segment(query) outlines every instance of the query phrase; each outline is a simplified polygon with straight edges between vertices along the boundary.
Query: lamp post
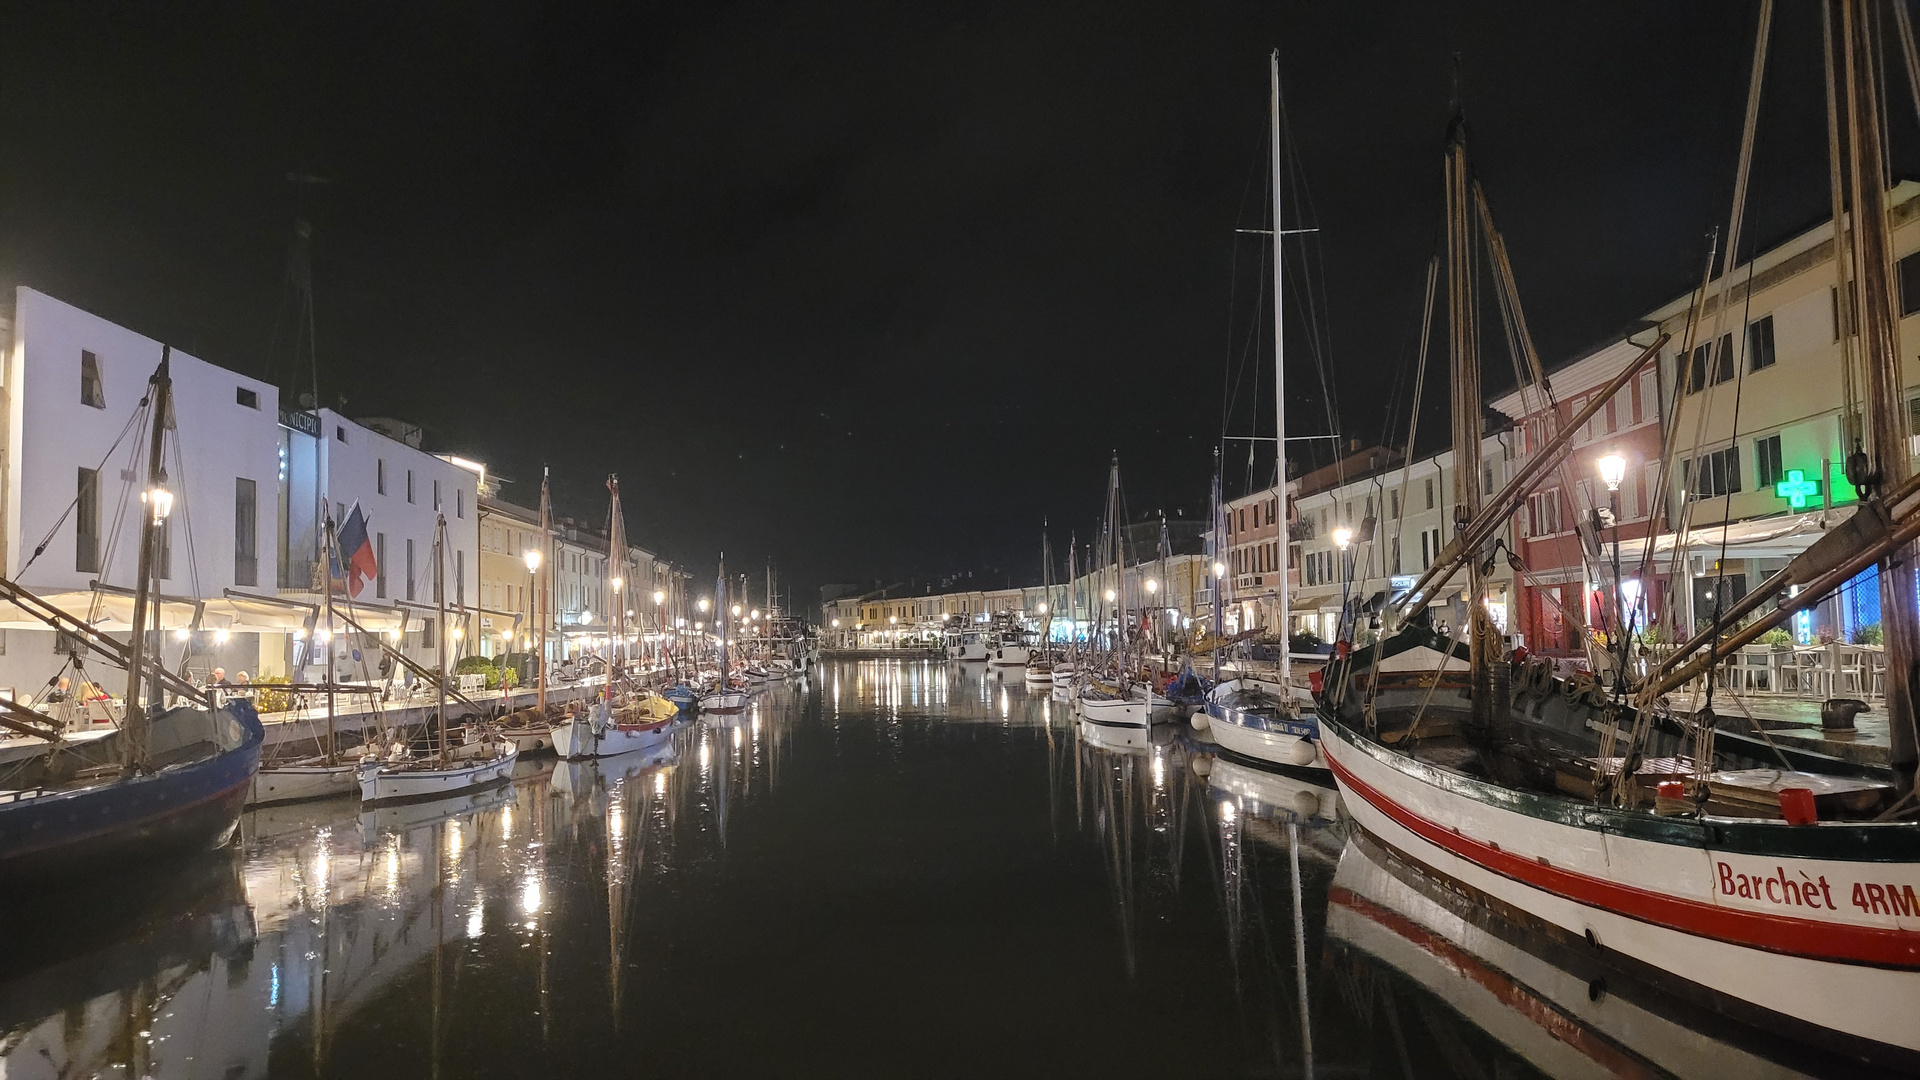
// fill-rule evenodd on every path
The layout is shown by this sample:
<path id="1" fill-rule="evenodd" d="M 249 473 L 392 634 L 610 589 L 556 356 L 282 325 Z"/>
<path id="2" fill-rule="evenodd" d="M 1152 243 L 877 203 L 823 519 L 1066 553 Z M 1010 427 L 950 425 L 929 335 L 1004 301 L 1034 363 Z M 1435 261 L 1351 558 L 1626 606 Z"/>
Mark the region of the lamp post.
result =
<path id="1" fill-rule="evenodd" d="M 1599 473 L 1608 490 L 1608 505 L 1603 516 L 1599 508 L 1595 509 L 1596 525 L 1609 525 L 1613 534 L 1611 565 L 1614 596 L 1614 623 L 1613 632 L 1618 645 L 1615 675 L 1615 688 L 1617 693 L 1623 691 L 1627 657 L 1627 636 L 1625 601 L 1621 584 L 1619 538 L 1619 487 L 1624 478 L 1626 463 L 1622 456 L 1616 453 L 1603 456 L 1597 462 Z"/>
<path id="2" fill-rule="evenodd" d="M 537 616 L 537 574 L 542 561 L 542 552 L 538 549 L 531 548 L 523 551 L 523 560 L 529 571 L 529 585 L 527 595 L 528 620 L 530 629 Z M 537 660 L 538 707 L 541 711 L 540 715 L 544 716 L 545 700 L 544 690 L 545 684 L 544 676 L 546 659 L 545 638 L 545 625 L 543 621 L 539 626 L 539 653 Z"/>

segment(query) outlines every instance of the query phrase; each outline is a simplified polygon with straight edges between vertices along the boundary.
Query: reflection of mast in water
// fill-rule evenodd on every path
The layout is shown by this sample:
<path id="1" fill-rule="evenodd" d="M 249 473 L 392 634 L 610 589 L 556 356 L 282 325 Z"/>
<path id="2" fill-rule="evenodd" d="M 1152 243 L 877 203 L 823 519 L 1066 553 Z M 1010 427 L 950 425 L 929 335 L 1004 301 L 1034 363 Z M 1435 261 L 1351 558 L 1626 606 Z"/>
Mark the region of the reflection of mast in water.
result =
<path id="1" fill-rule="evenodd" d="M 433 899 L 431 917 L 434 934 L 434 944 L 431 960 L 431 987 L 429 1043 L 431 1076 L 436 1080 L 441 1076 L 440 1042 L 443 1004 L 444 891 L 447 873 L 443 866 L 447 847 L 445 841 L 446 832 L 452 823 L 443 823 L 435 828 L 435 847 Z"/>
<path id="2" fill-rule="evenodd" d="M 1260 894 L 1260 881 L 1253 865 L 1248 862 L 1248 831 L 1253 813 L 1260 810 L 1261 802 L 1224 793 L 1215 801 L 1220 847 L 1217 888 L 1227 932 L 1230 962 L 1235 974 L 1235 996 L 1244 1002 L 1247 985 L 1241 963 L 1248 921 L 1252 921 L 1264 946 L 1258 955 L 1272 979 L 1274 995 L 1284 996 L 1280 961 L 1273 954 L 1274 936 L 1265 918 L 1267 907 Z M 1285 845 L 1289 861 L 1292 926 L 1292 991 L 1297 1009 L 1303 1077 L 1314 1077 L 1304 911 L 1304 892 L 1299 857 L 1302 839 L 1299 821 L 1290 812 L 1286 820 Z M 1206 764 L 1217 770 L 1223 766 L 1209 759 Z M 1292 783 L 1281 777 L 1269 777 L 1277 783 Z"/>
<path id="3" fill-rule="evenodd" d="M 1129 979 L 1135 977 L 1137 965 L 1134 937 L 1135 906 L 1133 862 L 1134 768 L 1134 756 L 1100 749 L 1082 740 L 1080 753 L 1087 756 L 1086 767 L 1093 772 L 1092 809 L 1097 838 L 1102 841 L 1104 865 L 1122 945 L 1124 965 Z"/>

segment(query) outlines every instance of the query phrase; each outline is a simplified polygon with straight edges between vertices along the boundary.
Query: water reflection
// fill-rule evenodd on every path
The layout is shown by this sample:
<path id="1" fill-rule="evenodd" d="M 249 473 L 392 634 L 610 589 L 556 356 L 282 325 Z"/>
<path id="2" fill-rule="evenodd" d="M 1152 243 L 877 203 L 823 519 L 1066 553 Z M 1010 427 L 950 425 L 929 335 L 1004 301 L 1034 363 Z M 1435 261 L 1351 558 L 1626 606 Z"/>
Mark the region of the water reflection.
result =
<path id="1" fill-rule="evenodd" d="M 759 696 L 747 712 L 686 725 L 656 751 L 581 763 L 522 761 L 513 785 L 463 800 L 360 811 L 347 801 L 264 808 L 247 816 L 239 846 L 204 862 L 8 912 L 0 947 L 0 1068 L 7 1078 L 106 1075 L 170 1077 L 917 1074 L 1412 1076 L 1748 1075 L 1847 1072 L 1599 972 L 1588 957 L 1532 938 L 1348 833 L 1337 793 L 1307 776 L 1254 769 L 1169 726 L 1137 738 L 1076 722 L 1070 705 L 977 665 L 865 662 L 830 665 L 813 681 Z"/>

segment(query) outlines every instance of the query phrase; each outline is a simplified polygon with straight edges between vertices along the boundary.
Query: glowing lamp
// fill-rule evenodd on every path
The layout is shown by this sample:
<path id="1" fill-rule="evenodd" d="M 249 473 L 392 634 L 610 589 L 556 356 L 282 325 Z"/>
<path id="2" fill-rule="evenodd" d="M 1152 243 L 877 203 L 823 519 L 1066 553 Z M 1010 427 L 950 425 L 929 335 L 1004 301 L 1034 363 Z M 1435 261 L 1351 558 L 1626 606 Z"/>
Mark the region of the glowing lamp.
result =
<path id="1" fill-rule="evenodd" d="M 1620 454 L 1609 454 L 1598 459 L 1597 464 L 1601 478 L 1610 492 L 1618 490 L 1624 478 L 1626 467 L 1625 459 Z"/>
<path id="2" fill-rule="evenodd" d="M 530 573 L 537 572 L 542 560 L 541 552 L 536 549 L 528 549 L 523 554 L 523 559 Z"/>
<path id="3" fill-rule="evenodd" d="M 1344 550 L 1350 545 L 1353 535 L 1353 531 L 1349 528 L 1342 527 L 1333 531 L 1333 538 L 1340 549 Z"/>

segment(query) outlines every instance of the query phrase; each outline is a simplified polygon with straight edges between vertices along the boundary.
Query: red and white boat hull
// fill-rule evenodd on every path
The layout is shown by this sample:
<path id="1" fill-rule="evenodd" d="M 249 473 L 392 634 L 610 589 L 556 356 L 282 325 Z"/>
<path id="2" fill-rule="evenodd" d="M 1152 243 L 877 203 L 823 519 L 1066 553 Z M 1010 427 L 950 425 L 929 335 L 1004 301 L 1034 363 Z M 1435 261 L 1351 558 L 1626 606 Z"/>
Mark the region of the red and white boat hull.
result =
<path id="1" fill-rule="evenodd" d="M 1606 949 L 1779 1015 L 1909 1052 L 1920 1047 L 1920 862 L 1794 857 L 1787 849 L 1804 837 L 1804 850 L 1821 851 L 1820 825 L 1649 821 L 1639 837 L 1624 835 L 1626 815 L 1567 800 L 1523 795 L 1404 757 L 1322 717 L 1322 749 L 1354 821 L 1390 848 L 1511 908 L 1521 910 Z M 1779 830 L 1780 854 L 1717 850 L 1711 838 L 1753 828 Z M 1689 830 L 1705 842 L 1683 842 Z"/>

